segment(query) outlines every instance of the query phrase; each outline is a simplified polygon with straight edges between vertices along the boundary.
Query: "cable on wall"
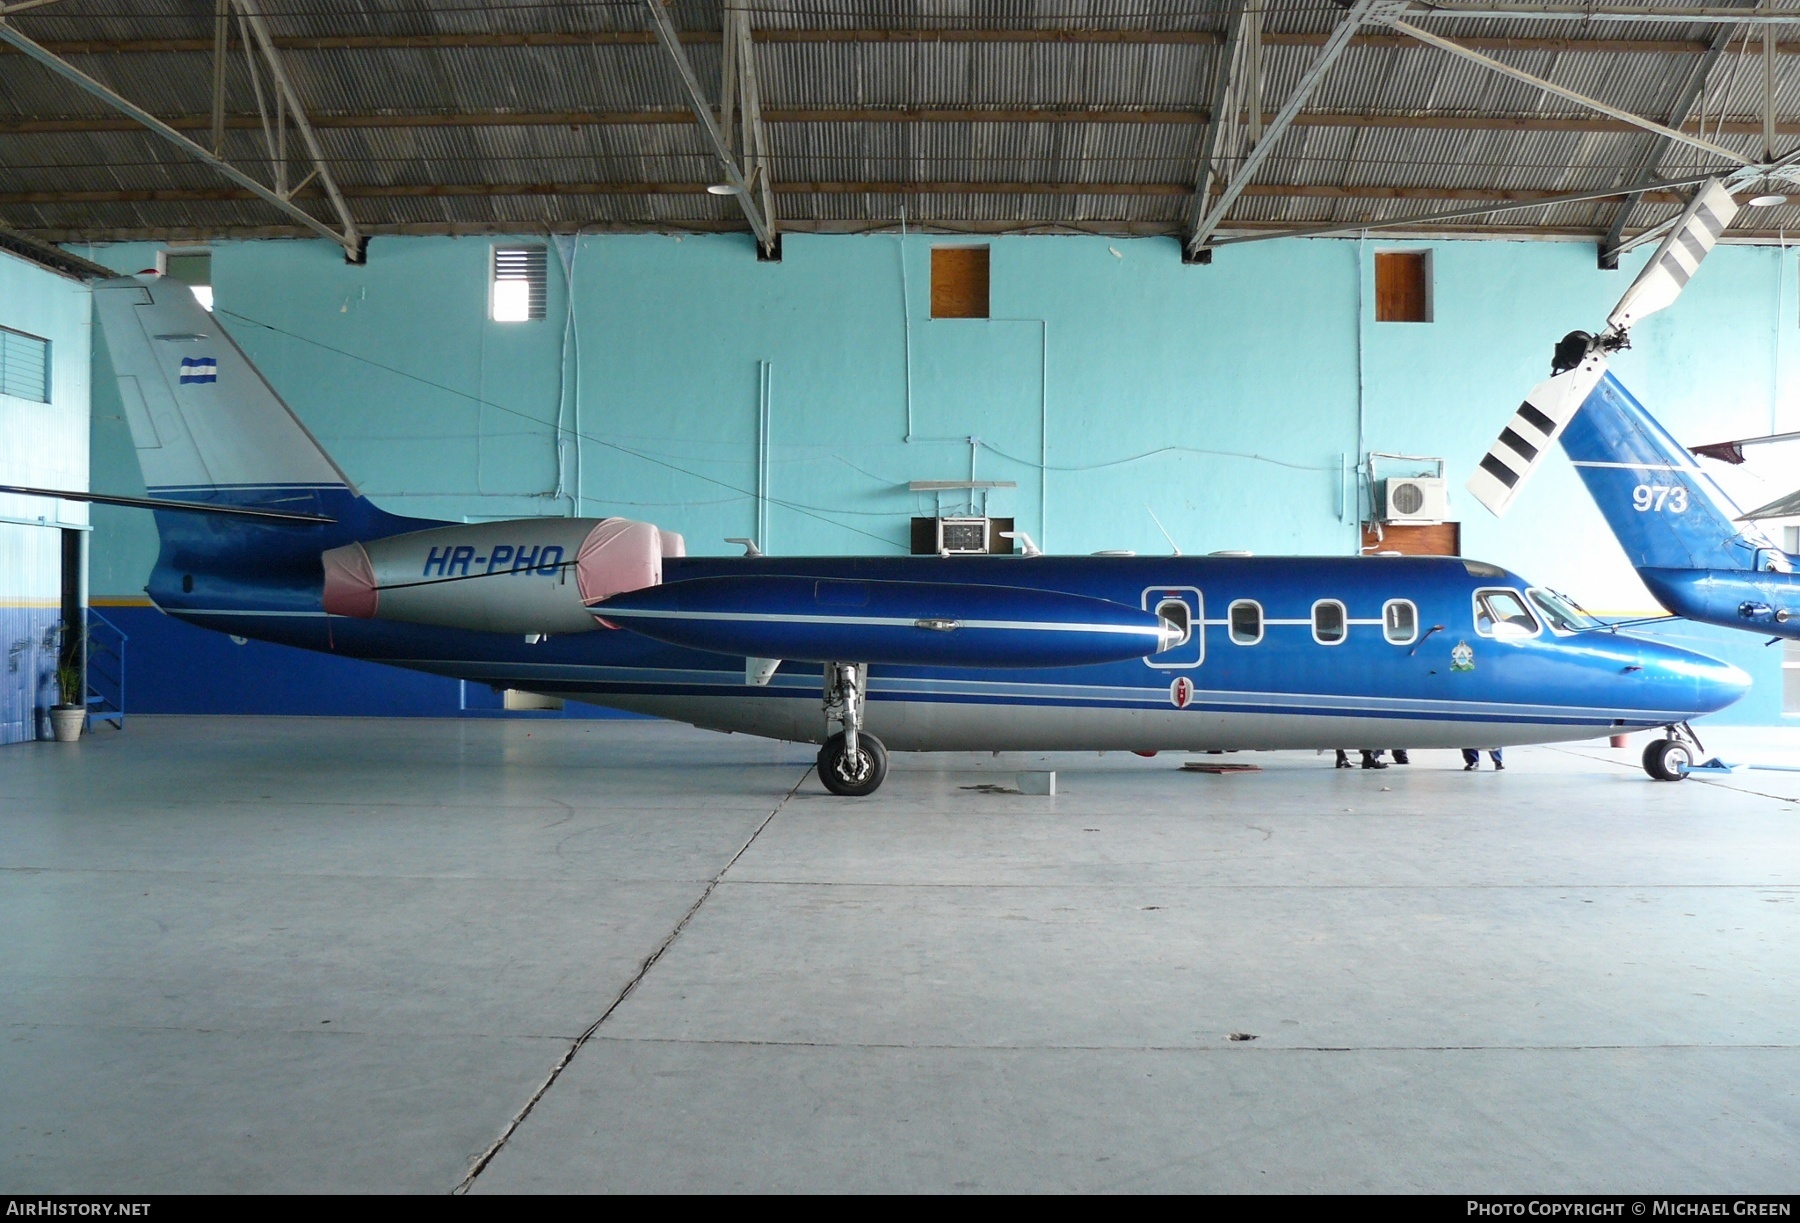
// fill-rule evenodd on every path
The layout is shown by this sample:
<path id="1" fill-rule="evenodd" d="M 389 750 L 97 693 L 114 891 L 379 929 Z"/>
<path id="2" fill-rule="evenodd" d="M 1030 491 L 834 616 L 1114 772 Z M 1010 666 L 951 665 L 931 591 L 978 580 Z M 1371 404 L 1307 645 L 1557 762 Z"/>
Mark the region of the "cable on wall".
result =
<path id="1" fill-rule="evenodd" d="M 541 426 L 545 422 L 522 411 L 492 402 L 458 389 L 236 312 L 220 309 L 217 313 L 227 315 L 248 325 L 288 337 L 315 347 Z M 577 431 L 573 434 L 579 442 L 589 442 L 737 494 L 746 498 L 755 498 L 755 492 L 633 448 L 596 436 Z M 769 502 L 832 527 L 866 537 L 892 549 L 907 550 L 897 541 L 845 524 L 824 508 L 770 497 Z"/>

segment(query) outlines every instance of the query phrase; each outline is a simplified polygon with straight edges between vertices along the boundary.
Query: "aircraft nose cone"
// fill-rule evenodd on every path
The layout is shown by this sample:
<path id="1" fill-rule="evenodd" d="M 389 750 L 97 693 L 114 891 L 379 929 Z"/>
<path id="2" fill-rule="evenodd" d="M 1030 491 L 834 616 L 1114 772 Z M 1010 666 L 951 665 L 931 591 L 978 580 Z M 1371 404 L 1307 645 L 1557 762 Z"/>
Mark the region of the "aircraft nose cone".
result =
<path id="1" fill-rule="evenodd" d="M 1736 665 L 1705 655 L 1683 650 L 1671 650 L 1671 656 L 1661 660 L 1658 669 L 1671 678 L 1685 683 L 1692 694 L 1691 698 L 1697 713 L 1711 713 L 1729 706 L 1744 696 L 1752 686 L 1752 677 Z"/>
<path id="2" fill-rule="evenodd" d="M 1710 678 L 1703 682 L 1703 693 L 1709 688 L 1717 702 L 1715 708 L 1723 708 L 1735 702 L 1747 694 L 1752 685 L 1752 677 L 1742 669 L 1730 663 L 1719 662 L 1714 660 Z"/>

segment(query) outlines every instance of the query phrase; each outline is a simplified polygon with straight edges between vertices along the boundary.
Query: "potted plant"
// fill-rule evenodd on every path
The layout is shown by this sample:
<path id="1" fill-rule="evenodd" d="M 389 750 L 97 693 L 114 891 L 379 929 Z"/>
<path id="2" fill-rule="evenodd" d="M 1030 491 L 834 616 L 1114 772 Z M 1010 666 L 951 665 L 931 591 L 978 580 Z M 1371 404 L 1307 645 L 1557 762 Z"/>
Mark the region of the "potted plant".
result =
<path id="1" fill-rule="evenodd" d="M 79 664 L 80 652 L 70 650 L 66 632 L 60 659 L 55 671 L 55 677 L 61 702 L 51 708 L 50 714 L 54 738 L 58 742 L 74 742 L 78 740 L 85 725 L 87 715 L 84 670 Z"/>

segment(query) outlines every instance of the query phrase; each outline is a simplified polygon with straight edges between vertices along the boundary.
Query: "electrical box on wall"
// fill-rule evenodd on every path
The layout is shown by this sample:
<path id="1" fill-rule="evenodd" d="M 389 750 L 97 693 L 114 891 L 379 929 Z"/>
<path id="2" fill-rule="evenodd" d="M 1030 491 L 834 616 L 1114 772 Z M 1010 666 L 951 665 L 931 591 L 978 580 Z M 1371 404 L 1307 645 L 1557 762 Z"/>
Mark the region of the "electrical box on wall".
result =
<path id="1" fill-rule="evenodd" d="M 950 517 L 916 517 L 912 518 L 911 551 L 913 555 L 967 555 L 1012 554 L 1014 541 L 1002 537 L 1002 533 L 1013 531 L 1014 524 L 1011 518 L 993 518 L 963 515 Z"/>
<path id="2" fill-rule="evenodd" d="M 1411 477 L 1392 477 L 1381 481 L 1380 517 L 1383 522 L 1404 524 L 1439 523 L 1449 520 L 1448 482 L 1442 477 L 1415 476 Z"/>

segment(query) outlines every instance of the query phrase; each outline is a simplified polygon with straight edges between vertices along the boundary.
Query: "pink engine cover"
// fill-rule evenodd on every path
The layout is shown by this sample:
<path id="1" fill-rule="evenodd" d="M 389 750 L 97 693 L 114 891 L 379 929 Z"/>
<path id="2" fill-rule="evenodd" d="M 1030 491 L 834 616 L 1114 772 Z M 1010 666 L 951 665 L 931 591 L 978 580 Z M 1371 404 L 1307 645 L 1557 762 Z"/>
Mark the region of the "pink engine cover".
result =
<path id="1" fill-rule="evenodd" d="M 607 519 L 594 528 L 582 543 L 576 559 L 577 590 L 583 605 L 591 605 L 614 595 L 660 584 L 662 580 L 663 534 L 652 524 L 624 519 Z"/>
<path id="2" fill-rule="evenodd" d="M 322 559 L 324 570 L 323 610 L 328 614 L 372 620 L 377 614 L 379 595 L 372 563 L 364 547 L 358 542 L 323 552 Z"/>

